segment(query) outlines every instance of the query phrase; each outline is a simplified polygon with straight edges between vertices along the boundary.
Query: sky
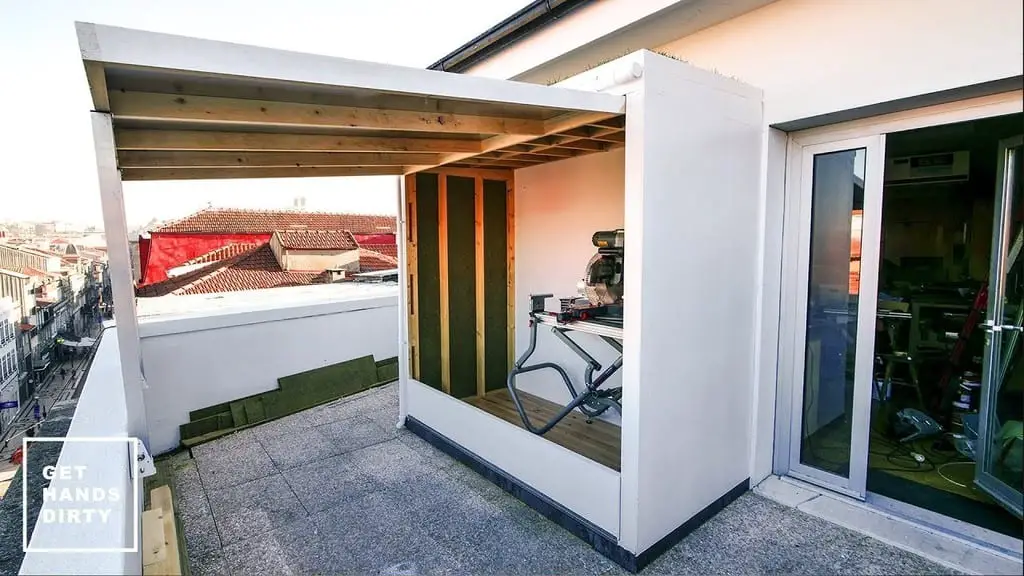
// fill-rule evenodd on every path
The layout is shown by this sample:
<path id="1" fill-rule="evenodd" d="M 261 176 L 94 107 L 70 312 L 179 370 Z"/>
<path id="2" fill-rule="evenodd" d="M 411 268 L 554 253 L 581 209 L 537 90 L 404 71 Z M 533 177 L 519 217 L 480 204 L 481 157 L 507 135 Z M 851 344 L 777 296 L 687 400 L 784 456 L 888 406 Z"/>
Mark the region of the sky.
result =
<path id="1" fill-rule="evenodd" d="M 73 22 L 80 21 L 408 66 L 425 67 L 529 3 L 525 0 L 181 0 L 0 0 L 0 66 L 6 86 L 0 92 L 0 110 L 5 110 L 0 132 L 0 221 L 56 221 L 80 225 L 102 226 L 90 117 L 91 104 Z M 129 227 L 183 216 L 208 206 L 260 208 L 290 208 L 295 197 L 304 196 L 308 210 L 394 214 L 397 209 L 394 177 L 365 177 L 124 183 L 126 214 Z"/>

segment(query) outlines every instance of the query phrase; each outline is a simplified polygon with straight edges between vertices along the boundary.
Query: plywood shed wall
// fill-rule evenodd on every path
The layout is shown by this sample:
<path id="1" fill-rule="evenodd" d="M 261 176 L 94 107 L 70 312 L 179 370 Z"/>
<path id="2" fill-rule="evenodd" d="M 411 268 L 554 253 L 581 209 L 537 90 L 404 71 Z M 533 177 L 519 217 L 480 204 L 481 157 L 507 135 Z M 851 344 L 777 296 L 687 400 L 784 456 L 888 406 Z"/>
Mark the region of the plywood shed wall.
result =
<path id="1" fill-rule="evenodd" d="M 408 277 L 411 300 L 409 309 L 410 359 L 413 378 L 458 398 L 470 398 L 503 387 L 512 362 L 514 326 L 514 272 L 513 179 L 511 171 L 457 170 L 424 172 L 406 176 Z"/>

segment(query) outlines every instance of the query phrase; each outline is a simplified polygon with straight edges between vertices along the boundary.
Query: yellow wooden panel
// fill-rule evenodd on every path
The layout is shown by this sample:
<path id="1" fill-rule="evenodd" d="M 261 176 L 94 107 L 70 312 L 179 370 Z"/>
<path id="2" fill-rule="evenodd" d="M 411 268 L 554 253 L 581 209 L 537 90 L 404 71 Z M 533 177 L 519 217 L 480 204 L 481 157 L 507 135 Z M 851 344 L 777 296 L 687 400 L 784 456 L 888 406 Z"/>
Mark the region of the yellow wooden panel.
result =
<path id="1" fill-rule="evenodd" d="M 507 181 L 507 218 L 506 222 L 507 234 L 507 292 L 507 302 L 508 310 L 507 314 L 508 366 L 511 371 L 515 361 L 515 306 L 516 302 L 515 279 L 515 189 L 514 176 Z"/>
<path id="2" fill-rule="evenodd" d="M 444 174 L 438 177 L 438 204 L 439 264 L 440 294 L 440 323 L 442 392 L 450 395 L 450 344 L 449 291 L 448 252 L 448 219 L 447 178 Z"/>
<path id="3" fill-rule="evenodd" d="M 476 321 L 476 374 L 477 394 L 481 396 L 486 393 L 485 370 L 485 305 L 484 224 L 484 197 L 483 178 L 478 176 L 474 180 L 475 222 L 475 273 Z"/>
<path id="4" fill-rule="evenodd" d="M 420 379 L 419 336 L 419 315 L 418 266 L 416 207 L 416 174 L 405 175 L 406 211 L 406 227 L 407 261 L 409 304 L 409 317 L 408 322 L 411 372 L 413 378 Z"/>

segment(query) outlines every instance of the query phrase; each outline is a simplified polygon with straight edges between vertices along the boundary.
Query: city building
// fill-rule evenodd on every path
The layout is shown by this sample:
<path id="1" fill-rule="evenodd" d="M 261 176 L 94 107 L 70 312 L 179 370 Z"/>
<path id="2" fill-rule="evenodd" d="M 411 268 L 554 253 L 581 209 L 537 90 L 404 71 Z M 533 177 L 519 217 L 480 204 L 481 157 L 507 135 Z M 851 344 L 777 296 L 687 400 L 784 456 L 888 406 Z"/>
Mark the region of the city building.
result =
<path id="1" fill-rule="evenodd" d="M 37 339 L 36 320 L 36 282 L 32 276 L 16 271 L 0 268 L 0 299 L 6 298 L 13 302 L 17 319 L 16 346 L 17 359 L 19 368 L 19 386 L 22 398 L 28 397 L 34 391 L 34 381 L 32 377 L 33 359 L 33 341 Z"/>
<path id="2" fill-rule="evenodd" d="M 6 432 L 9 424 L 18 414 L 21 399 L 19 387 L 20 377 L 20 369 L 17 351 L 17 338 L 20 322 L 18 306 L 9 298 L 0 296 L 0 434 Z"/>
<path id="3" fill-rule="evenodd" d="M 43 237 L 57 233 L 57 222 L 52 221 L 50 222 L 44 222 L 35 224 L 35 235 L 39 237 Z"/>
<path id="4" fill-rule="evenodd" d="M 0 267 L 11 270 L 32 269 L 44 273 L 56 273 L 60 271 L 62 265 L 61 260 L 61 255 L 34 247 L 25 245 L 0 244 Z"/>
<path id="5" fill-rule="evenodd" d="M 106 270 L 106 254 L 103 250 L 78 246 L 65 239 L 37 239 L 37 244 L 46 245 L 46 249 L 27 244 L 0 244 L 0 261 L 13 268 L 0 267 L 0 297 L 9 297 L 18 309 L 17 355 L 22 398 L 32 394 L 36 385 L 48 376 L 54 367 L 69 351 L 60 344 L 75 342 L 87 334 L 90 327 L 99 321 L 102 298 L 106 288 L 109 303 L 109 280 Z"/>

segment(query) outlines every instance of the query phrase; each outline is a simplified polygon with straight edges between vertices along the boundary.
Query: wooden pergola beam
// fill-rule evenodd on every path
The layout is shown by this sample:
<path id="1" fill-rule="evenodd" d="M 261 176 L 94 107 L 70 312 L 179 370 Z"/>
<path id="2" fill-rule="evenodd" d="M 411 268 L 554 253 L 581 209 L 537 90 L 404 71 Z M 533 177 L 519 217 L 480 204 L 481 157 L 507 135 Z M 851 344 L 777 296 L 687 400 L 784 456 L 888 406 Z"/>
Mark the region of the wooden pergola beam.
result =
<path id="1" fill-rule="evenodd" d="M 122 119 L 161 121 L 185 121 L 209 123 L 234 123 L 255 126 L 308 126 L 426 132 L 537 136 L 549 133 L 546 122 L 539 120 L 493 117 L 446 113 L 380 109 L 188 95 L 144 92 L 116 92 L 109 93 L 111 113 L 116 121 Z"/>
<path id="2" fill-rule="evenodd" d="M 499 168 L 526 168 L 539 165 L 541 163 L 533 162 L 521 161 L 514 159 L 494 159 L 482 160 L 475 158 L 461 160 L 460 164 L 475 167 L 488 168 L 492 169 Z"/>
<path id="3" fill-rule="evenodd" d="M 560 133 L 584 125 L 604 120 L 619 115 L 610 113 L 594 112 L 570 112 L 544 122 L 544 128 L 542 136 L 548 136 Z M 514 135 L 493 136 L 482 141 L 481 153 L 491 152 L 522 144 L 537 138 L 537 136 L 526 136 L 518 134 Z M 441 165 L 458 162 L 476 155 L 471 153 L 454 153 L 445 155 Z M 412 166 L 413 171 L 424 169 L 424 166 Z"/>
<path id="4" fill-rule="evenodd" d="M 577 137 L 558 135 L 546 138 L 541 141 L 548 147 L 555 147 L 594 152 L 598 152 L 607 150 L 607 146 L 605 143 L 588 140 Z M 532 152 L 537 154 L 537 151 Z"/>
<path id="5" fill-rule="evenodd" d="M 390 138 L 370 136 L 349 136 L 210 131 L 198 130 L 165 130 L 119 129 L 114 131 L 118 150 L 183 150 L 238 151 L 319 152 L 431 152 L 435 153 L 478 152 L 481 148 L 480 140 L 473 139 L 405 138 Z"/>
<path id="6" fill-rule="evenodd" d="M 618 129 L 619 130 L 625 130 L 625 125 L 626 119 L 625 115 L 621 115 L 598 122 L 591 124 L 594 126 Z"/>
<path id="7" fill-rule="evenodd" d="M 508 157 L 517 153 L 533 154 L 538 155 L 566 158 L 575 156 L 577 153 L 571 150 L 556 148 L 536 147 L 525 144 L 521 145 L 513 146 L 502 150 L 498 153 L 500 157 Z"/>
<path id="8" fill-rule="evenodd" d="M 281 167 L 263 168 L 127 168 L 121 170 L 121 180 L 126 181 L 152 181 L 175 180 L 221 179 L 322 177 L 400 175 L 407 171 L 402 167 L 380 166 L 382 167 L 326 167 L 322 168 L 300 167 L 285 168 Z"/>
<path id="9" fill-rule="evenodd" d="M 406 153 L 356 153 L 334 152 L 235 152 L 213 151 L 132 151 L 118 151 L 119 167 L 124 169 L 179 168 L 242 168 L 265 167 L 358 167 L 381 166 L 403 166 L 413 164 L 433 164 L 439 162 L 442 157 L 438 154 Z"/>
<path id="10" fill-rule="evenodd" d="M 617 128 L 586 126 L 582 126 L 577 128 L 563 132 L 562 135 L 585 139 L 618 142 L 625 142 L 625 133 Z"/>

